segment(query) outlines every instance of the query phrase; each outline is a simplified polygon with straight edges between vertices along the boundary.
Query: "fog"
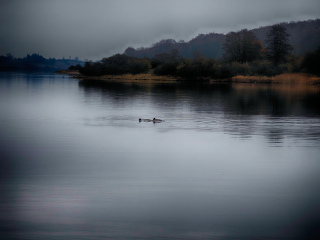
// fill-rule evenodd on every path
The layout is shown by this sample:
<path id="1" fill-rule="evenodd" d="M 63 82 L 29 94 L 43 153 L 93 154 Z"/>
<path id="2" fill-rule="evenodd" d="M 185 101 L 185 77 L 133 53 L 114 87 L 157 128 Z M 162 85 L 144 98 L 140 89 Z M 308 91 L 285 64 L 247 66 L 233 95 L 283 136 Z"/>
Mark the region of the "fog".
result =
<path id="1" fill-rule="evenodd" d="M 199 34 L 212 32 L 223 33 L 244 28 L 250 29 L 285 21 L 294 21 L 320 18 L 320 2 L 316 0 L 270 0 L 266 1 L 248 0 L 179 0 L 171 1 L 167 0 L 157 1 L 145 0 L 127 1 L 123 0 L 111 1 L 60 0 L 54 1 L 48 1 L 32 0 L 28 1 L 16 0 L 0 0 L 0 55 L 10 53 L 17 57 L 23 57 L 27 54 L 38 53 L 46 57 L 64 58 L 75 57 L 97 60 L 118 53 L 122 53 L 128 47 L 147 47 L 161 39 L 170 38 L 187 41 L 195 37 Z"/>

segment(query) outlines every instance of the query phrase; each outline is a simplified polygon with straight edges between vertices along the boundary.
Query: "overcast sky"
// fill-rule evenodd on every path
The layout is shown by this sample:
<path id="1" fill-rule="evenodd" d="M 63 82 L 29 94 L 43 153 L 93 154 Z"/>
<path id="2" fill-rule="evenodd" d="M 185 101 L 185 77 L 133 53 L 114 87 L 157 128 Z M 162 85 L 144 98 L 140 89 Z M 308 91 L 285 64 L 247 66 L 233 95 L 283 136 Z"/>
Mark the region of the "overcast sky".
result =
<path id="1" fill-rule="evenodd" d="M 320 0 L 89 0 L 0 0 L 0 56 L 10 53 L 17 57 L 23 57 L 27 54 L 38 53 L 47 58 L 52 57 L 59 58 L 71 56 L 73 58 L 77 56 L 81 59 L 86 58 L 96 60 L 118 53 L 123 53 L 127 47 L 147 47 L 162 39 L 170 38 L 187 41 L 202 33 L 214 32 L 219 33 L 225 33 L 246 28 L 250 29 L 285 21 L 294 21 L 320 18 Z"/>

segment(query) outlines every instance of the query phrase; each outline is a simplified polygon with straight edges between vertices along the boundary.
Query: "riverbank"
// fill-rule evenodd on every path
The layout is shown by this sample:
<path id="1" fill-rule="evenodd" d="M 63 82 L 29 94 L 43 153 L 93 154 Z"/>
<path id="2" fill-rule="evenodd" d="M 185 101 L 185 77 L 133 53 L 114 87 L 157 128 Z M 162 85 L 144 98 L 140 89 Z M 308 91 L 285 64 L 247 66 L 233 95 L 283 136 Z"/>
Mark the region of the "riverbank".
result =
<path id="1" fill-rule="evenodd" d="M 232 78 L 232 82 L 235 83 L 260 83 L 275 84 L 279 84 L 300 85 L 315 85 L 320 84 L 320 77 L 303 73 L 286 73 L 278 75 L 272 77 L 260 76 L 236 76 Z"/>
<path id="2" fill-rule="evenodd" d="M 77 70 L 60 70 L 55 72 L 59 74 L 64 74 L 72 76 L 76 76 L 80 75 L 79 71 Z"/>
<path id="3" fill-rule="evenodd" d="M 181 79 L 169 76 L 158 76 L 149 73 L 145 74 L 139 74 L 133 75 L 133 74 L 113 75 L 93 76 L 86 76 L 82 75 L 76 76 L 77 79 L 84 80 L 98 80 L 110 82 L 132 83 L 176 83 L 183 80 L 181 80 Z"/>
<path id="4" fill-rule="evenodd" d="M 87 76 L 81 75 L 78 71 L 62 70 L 61 71 L 57 71 L 57 73 L 62 74 L 67 74 L 81 80 L 97 80 L 109 82 L 130 83 L 152 83 L 156 84 L 175 83 L 180 83 L 184 82 L 191 83 L 207 83 L 211 84 L 218 83 L 239 83 L 262 84 L 279 84 L 302 85 L 315 85 L 320 84 L 320 77 L 303 73 L 286 73 L 278 75 L 272 77 L 262 76 L 236 76 L 231 78 L 223 79 L 202 78 L 192 79 L 186 79 L 177 77 L 169 76 L 157 76 L 150 73 L 133 75 L 133 74 L 114 75 L 92 76 Z"/>

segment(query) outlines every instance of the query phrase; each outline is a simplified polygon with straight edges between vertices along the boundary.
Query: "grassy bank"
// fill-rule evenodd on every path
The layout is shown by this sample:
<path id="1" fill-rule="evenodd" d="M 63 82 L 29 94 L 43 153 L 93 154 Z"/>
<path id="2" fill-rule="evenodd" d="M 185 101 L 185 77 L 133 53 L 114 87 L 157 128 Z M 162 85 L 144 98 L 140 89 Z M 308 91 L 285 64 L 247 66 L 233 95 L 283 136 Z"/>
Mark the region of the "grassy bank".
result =
<path id="1" fill-rule="evenodd" d="M 320 77 L 303 73 L 286 73 L 278 75 L 272 77 L 260 76 L 236 76 L 232 78 L 232 82 L 235 83 L 261 83 L 276 84 L 280 84 L 301 85 L 313 85 L 320 84 Z"/>
<path id="2" fill-rule="evenodd" d="M 76 78 L 81 79 L 95 80 L 99 80 L 111 82 L 132 83 L 175 83 L 179 81 L 179 79 L 169 76 L 156 76 L 149 73 L 145 74 L 137 74 L 133 75 L 133 74 L 113 75 L 93 76 L 87 76 L 79 75 L 81 76 L 76 76 Z"/>

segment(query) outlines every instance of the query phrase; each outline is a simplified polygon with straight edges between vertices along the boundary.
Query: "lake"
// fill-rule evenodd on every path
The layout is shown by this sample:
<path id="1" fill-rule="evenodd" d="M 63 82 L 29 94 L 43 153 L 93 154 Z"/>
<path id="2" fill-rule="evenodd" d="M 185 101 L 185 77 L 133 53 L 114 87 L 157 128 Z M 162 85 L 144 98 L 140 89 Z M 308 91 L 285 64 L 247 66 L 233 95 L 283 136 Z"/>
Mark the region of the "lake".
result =
<path id="1" fill-rule="evenodd" d="M 320 239 L 320 86 L 261 85 L 251 84 L 183 85 L 118 84 L 81 81 L 61 75 L 48 73 L 0 73 L 0 231 L 1 239 L 55 240 L 59 239 Z M 166 120 L 160 123 L 138 122 L 139 118 L 155 118 Z"/>

